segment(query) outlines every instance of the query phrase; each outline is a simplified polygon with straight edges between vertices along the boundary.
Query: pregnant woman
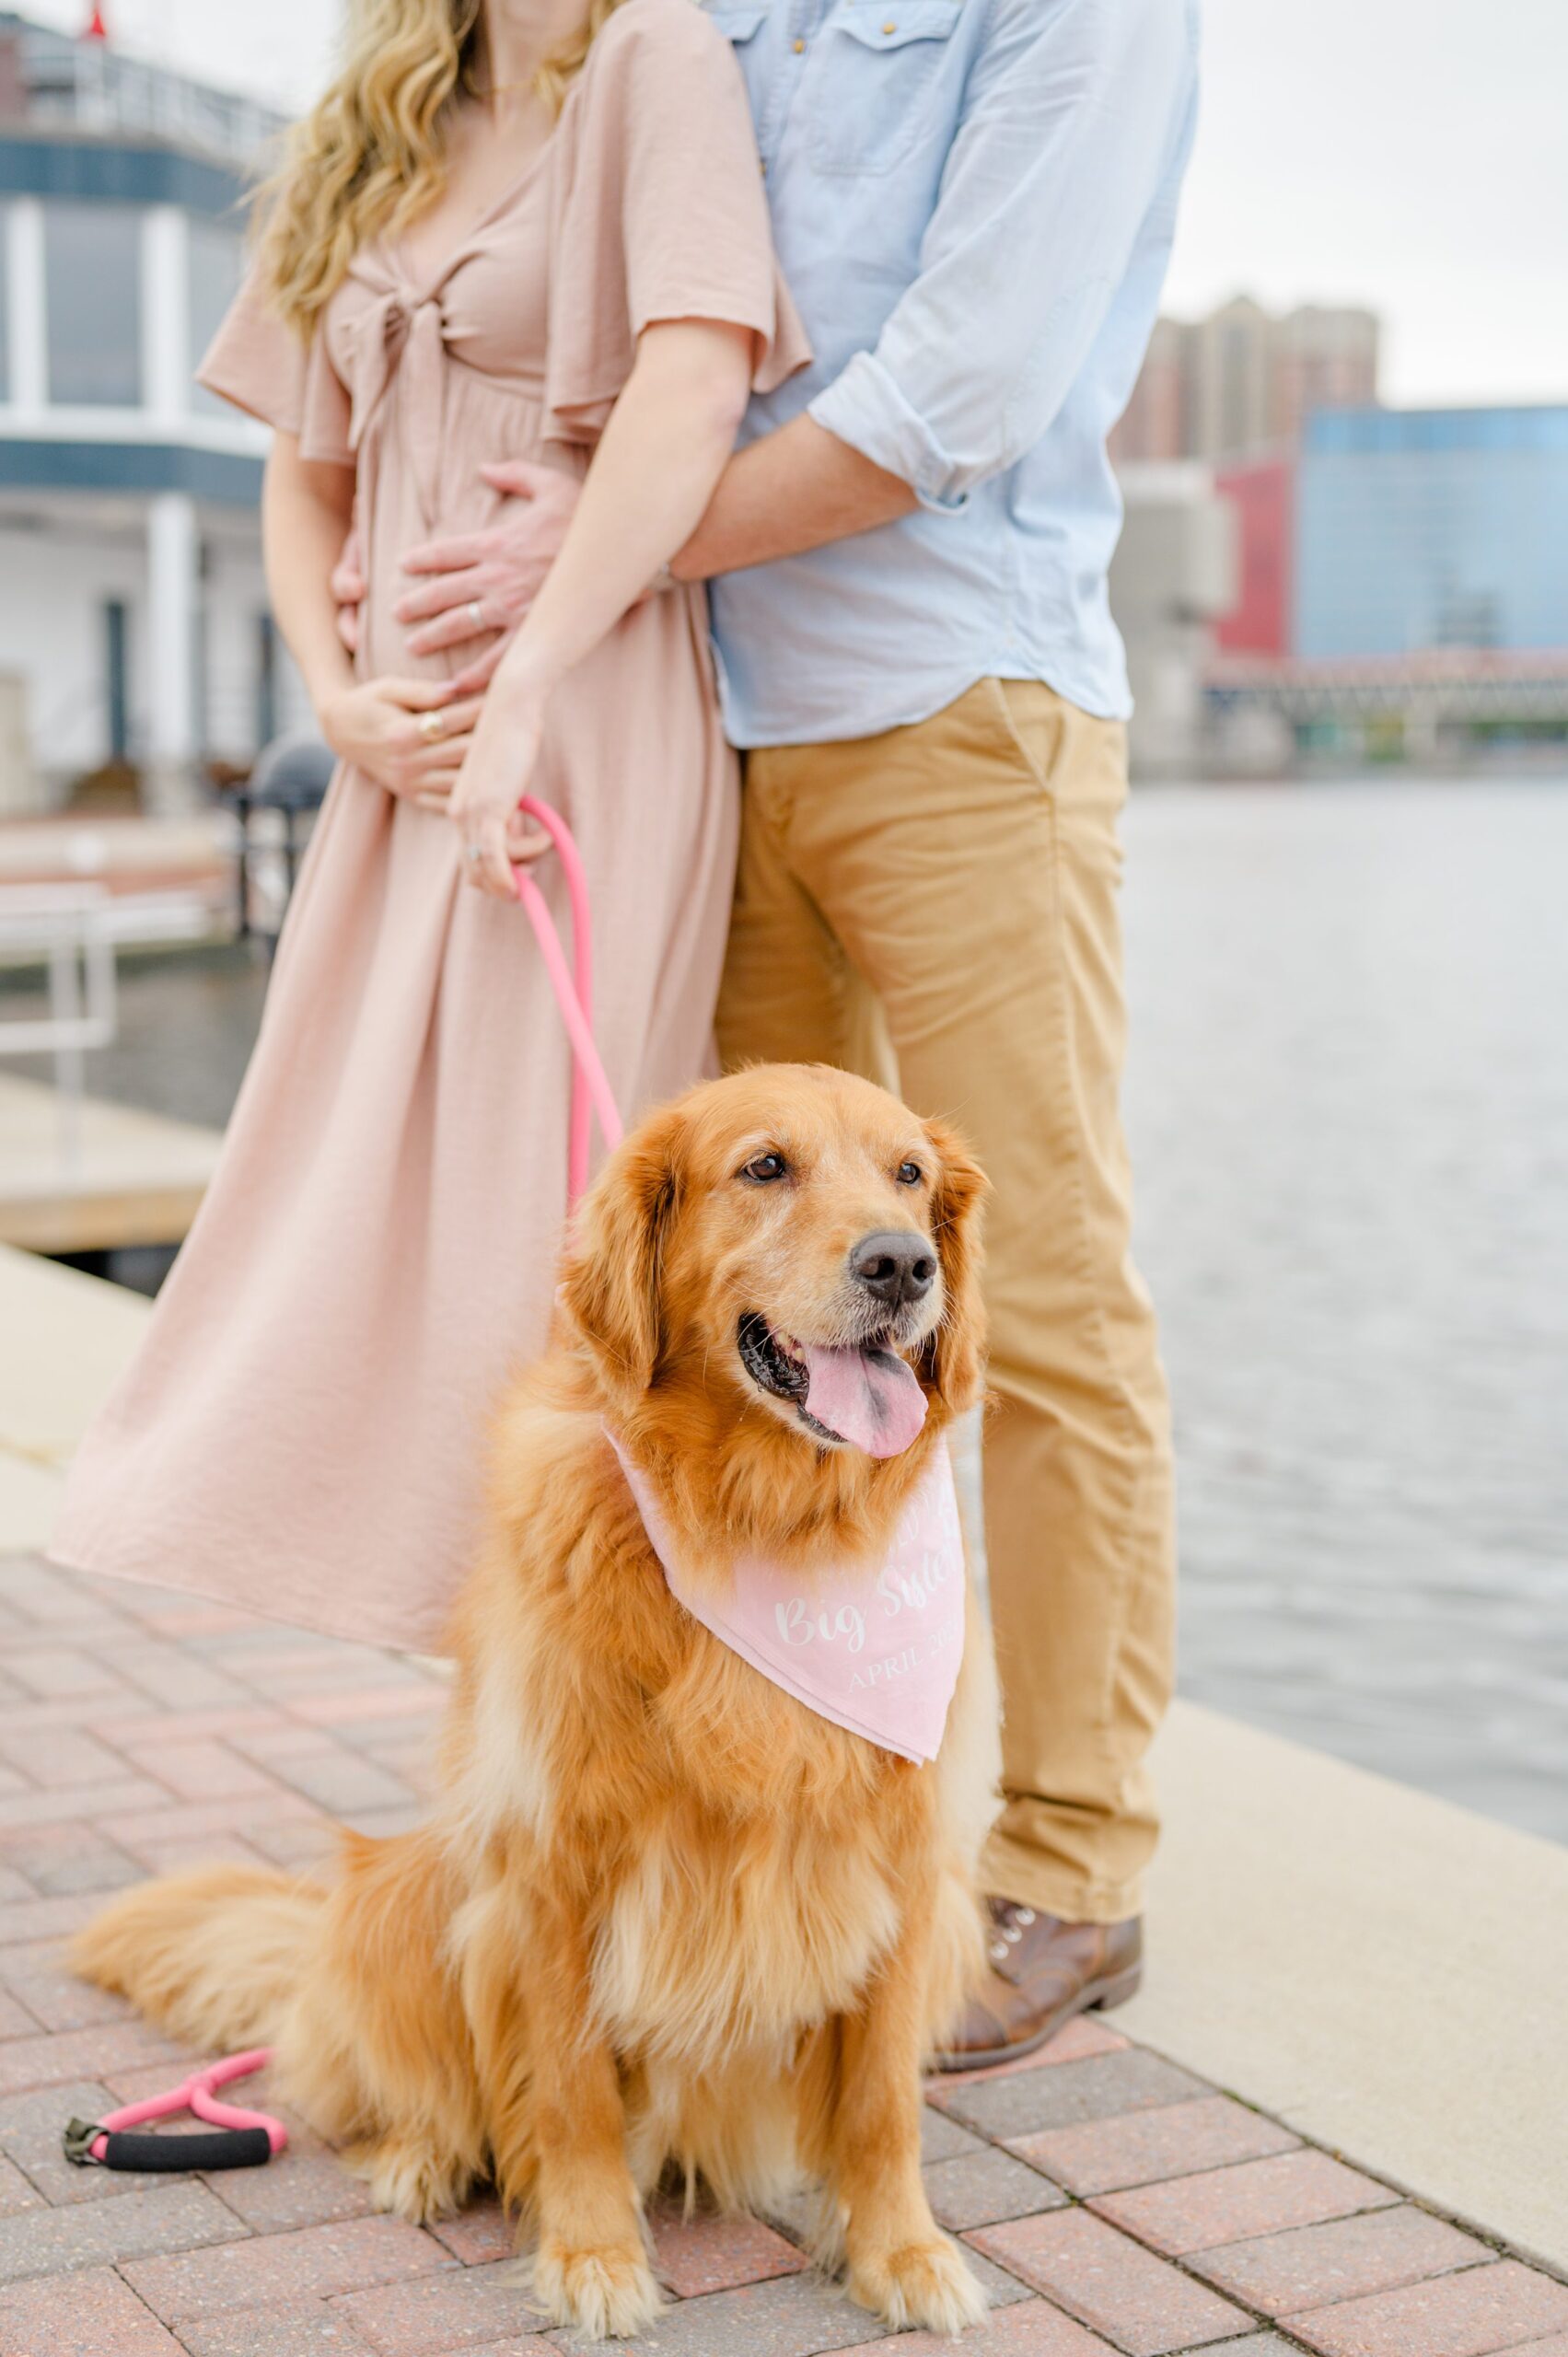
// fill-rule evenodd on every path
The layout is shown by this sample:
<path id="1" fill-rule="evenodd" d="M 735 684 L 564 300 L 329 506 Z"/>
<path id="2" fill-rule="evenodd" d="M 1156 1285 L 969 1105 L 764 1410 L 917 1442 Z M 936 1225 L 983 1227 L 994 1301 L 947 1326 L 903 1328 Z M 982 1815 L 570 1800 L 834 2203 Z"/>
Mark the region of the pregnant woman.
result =
<path id="1" fill-rule="evenodd" d="M 749 387 L 772 388 L 807 355 L 774 264 L 746 97 L 726 40 L 681 0 L 366 0 L 348 68 L 305 126 L 273 195 L 257 262 L 203 366 L 202 381 L 273 426 L 262 507 L 268 578 L 278 619 L 340 761 L 284 932 L 261 1028 L 216 1175 L 138 1355 L 80 1451 L 51 1552 L 64 1563 L 191 1590 L 335 1634 L 421 1649 L 437 1644 L 476 1515 L 485 1411 L 506 1368 L 543 1342 L 563 1216 L 570 1054 L 507 862 L 542 848 L 514 810 L 529 789 L 562 810 L 583 849 L 602 948 L 597 1023 L 611 1085 L 627 1117 L 705 1070 L 737 850 L 738 780 L 715 713 L 701 591 L 649 587 L 697 523 L 730 450 Z M 456 697 L 438 656 L 412 677 L 394 609 L 405 548 L 494 519 L 478 466 L 499 456 L 545 459 L 586 483 L 560 556 L 481 702 Z M 339 644 L 330 573 L 355 515 L 368 583 L 355 661 Z M 537 874 L 565 930 L 564 892 L 550 858 Z"/>

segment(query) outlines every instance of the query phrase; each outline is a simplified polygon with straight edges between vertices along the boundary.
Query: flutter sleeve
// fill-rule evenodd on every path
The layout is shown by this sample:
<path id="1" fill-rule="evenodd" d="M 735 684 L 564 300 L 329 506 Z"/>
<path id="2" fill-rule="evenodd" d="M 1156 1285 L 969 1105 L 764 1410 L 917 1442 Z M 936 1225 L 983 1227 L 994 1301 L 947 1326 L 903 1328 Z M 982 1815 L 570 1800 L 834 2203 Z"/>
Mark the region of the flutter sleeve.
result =
<path id="1" fill-rule="evenodd" d="M 697 318 L 750 328 L 754 337 L 753 386 L 769 391 L 810 358 L 810 349 L 774 257 L 763 184 L 744 86 L 728 41 L 689 0 L 629 0 L 599 34 L 556 132 L 563 151 L 553 158 L 545 437 L 579 446 L 595 443 L 633 366 L 638 336 L 654 321 Z"/>
<path id="2" fill-rule="evenodd" d="M 348 442 L 350 407 L 347 394 L 331 364 L 319 326 L 308 345 L 274 311 L 263 293 L 261 266 L 253 263 L 195 373 L 199 384 L 278 430 L 299 437 L 301 457 L 312 461 L 350 466 L 355 462 Z"/>

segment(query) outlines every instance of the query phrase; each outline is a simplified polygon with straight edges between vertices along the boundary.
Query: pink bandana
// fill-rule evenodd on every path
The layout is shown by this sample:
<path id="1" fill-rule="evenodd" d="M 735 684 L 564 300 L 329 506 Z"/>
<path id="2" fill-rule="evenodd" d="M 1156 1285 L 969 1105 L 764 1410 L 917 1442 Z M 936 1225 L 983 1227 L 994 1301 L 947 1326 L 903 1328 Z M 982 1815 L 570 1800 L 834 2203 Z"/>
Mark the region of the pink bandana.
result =
<path id="1" fill-rule="evenodd" d="M 965 1611 L 965 1563 L 954 1479 L 946 1443 L 936 1446 L 880 1564 L 818 1575 L 808 1582 L 761 1557 L 738 1558 L 730 1592 L 718 1596 L 694 1592 L 685 1577 L 648 1482 L 610 1434 L 671 1592 L 692 1616 L 769 1680 L 828 1720 L 917 1764 L 935 1759 L 962 1655 Z"/>

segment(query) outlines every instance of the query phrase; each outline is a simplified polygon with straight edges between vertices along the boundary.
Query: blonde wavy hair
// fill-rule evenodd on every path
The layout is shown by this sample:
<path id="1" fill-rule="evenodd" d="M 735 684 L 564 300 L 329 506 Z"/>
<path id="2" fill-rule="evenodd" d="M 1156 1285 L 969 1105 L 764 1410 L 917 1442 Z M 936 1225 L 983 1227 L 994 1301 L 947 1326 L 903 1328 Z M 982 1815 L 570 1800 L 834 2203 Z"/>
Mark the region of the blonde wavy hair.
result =
<path id="1" fill-rule="evenodd" d="M 283 167 L 258 191 L 264 284 L 277 312 L 307 340 L 359 247 L 385 228 L 401 229 L 435 202 L 445 183 L 447 142 L 455 109 L 473 81 L 482 48 L 482 0 L 354 0 L 344 68 L 309 115 L 292 133 Z M 534 87 L 552 112 L 558 112 L 599 30 L 622 0 L 586 0 L 582 26 L 540 68 Z"/>

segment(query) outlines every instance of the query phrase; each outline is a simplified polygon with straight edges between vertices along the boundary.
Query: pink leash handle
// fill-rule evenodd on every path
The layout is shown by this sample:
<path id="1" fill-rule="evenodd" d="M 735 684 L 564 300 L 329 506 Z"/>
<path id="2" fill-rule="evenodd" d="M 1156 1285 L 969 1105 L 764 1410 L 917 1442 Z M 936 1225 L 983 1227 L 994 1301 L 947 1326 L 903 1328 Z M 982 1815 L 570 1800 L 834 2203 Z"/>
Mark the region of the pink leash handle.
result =
<path id="1" fill-rule="evenodd" d="M 574 1069 L 568 1142 L 568 1208 L 574 1210 L 587 1185 L 591 1144 L 591 1121 L 596 1111 L 606 1144 L 612 1148 L 621 1143 L 624 1129 L 593 1036 L 591 921 L 586 875 L 575 840 L 559 813 L 529 795 L 521 798 L 518 807 L 547 832 L 560 859 L 567 885 L 572 915 L 574 957 L 569 968 L 554 923 L 541 893 L 527 865 L 514 865 L 515 890 L 531 923 L 573 1051 Z"/>
<path id="2" fill-rule="evenodd" d="M 79 2164 L 92 2162 L 120 2169 L 150 2172 L 187 2171 L 256 2165 L 285 2148 L 288 2139 L 286 2127 L 273 2116 L 220 2101 L 215 2088 L 262 2068 L 272 2058 L 272 2049 L 259 2048 L 205 2065 L 172 2089 L 120 2108 L 94 2124 L 73 2120 L 64 2138 L 66 2157 Z M 217 2136 L 140 2137 L 128 2132 L 151 2120 L 166 2118 L 183 2109 L 224 2132 Z"/>

